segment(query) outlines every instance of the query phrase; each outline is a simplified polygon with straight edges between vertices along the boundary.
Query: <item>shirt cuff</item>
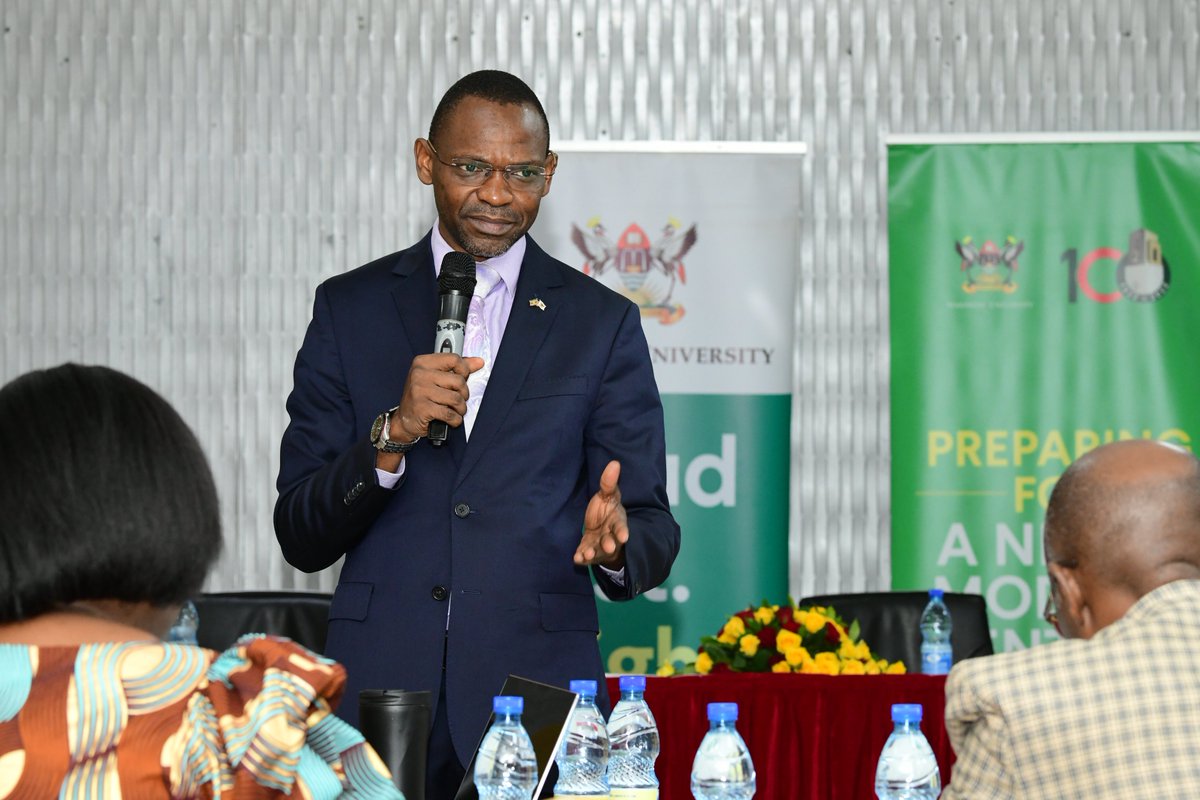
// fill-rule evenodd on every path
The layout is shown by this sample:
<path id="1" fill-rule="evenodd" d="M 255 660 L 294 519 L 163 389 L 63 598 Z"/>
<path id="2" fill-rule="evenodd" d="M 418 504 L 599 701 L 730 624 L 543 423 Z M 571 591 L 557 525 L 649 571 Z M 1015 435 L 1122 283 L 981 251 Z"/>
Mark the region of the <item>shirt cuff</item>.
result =
<path id="1" fill-rule="evenodd" d="M 617 570 L 610 569 L 602 565 L 597 564 L 596 566 L 610 579 L 619 586 L 625 587 L 625 568 L 624 566 Z"/>
<path id="2" fill-rule="evenodd" d="M 378 483 L 380 487 L 391 490 L 397 487 L 405 473 L 406 459 L 402 459 L 397 472 L 393 473 L 379 468 L 375 469 Z"/>

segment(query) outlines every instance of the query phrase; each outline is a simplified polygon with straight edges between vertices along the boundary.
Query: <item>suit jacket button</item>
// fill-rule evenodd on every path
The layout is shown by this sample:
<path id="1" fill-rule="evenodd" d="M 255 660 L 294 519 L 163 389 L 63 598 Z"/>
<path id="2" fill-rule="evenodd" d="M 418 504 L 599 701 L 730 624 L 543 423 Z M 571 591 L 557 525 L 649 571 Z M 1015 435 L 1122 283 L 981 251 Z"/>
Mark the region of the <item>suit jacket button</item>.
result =
<path id="1" fill-rule="evenodd" d="M 443 601 L 448 597 L 448 592 L 446 588 L 440 585 L 438 585 L 433 587 L 431 592 L 432 598 L 436 601 Z"/>
<path id="2" fill-rule="evenodd" d="M 453 510 L 455 515 L 460 518 L 466 518 L 471 512 L 470 506 L 462 502 L 455 505 Z"/>

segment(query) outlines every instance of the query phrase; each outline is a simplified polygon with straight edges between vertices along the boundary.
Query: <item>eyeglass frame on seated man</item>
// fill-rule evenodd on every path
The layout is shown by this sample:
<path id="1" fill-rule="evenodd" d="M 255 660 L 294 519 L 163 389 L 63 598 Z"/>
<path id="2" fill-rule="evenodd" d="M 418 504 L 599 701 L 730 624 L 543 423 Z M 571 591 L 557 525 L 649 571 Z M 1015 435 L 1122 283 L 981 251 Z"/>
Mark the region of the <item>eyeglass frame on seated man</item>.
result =
<path id="1" fill-rule="evenodd" d="M 511 188 L 520 191 L 539 191 L 555 173 L 543 164 L 528 163 L 511 164 L 500 167 L 475 159 L 453 159 L 449 161 L 443 160 L 431 141 L 424 138 L 425 143 L 437 161 L 443 165 L 452 168 L 452 174 L 456 180 L 465 185 L 480 186 L 486 184 L 494 172 L 500 172 L 504 177 L 505 184 Z M 518 173 L 522 170 L 533 170 L 533 175 L 523 179 Z M 557 153 L 548 149 L 545 160 L 557 159 Z M 480 167 L 479 173 L 466 172 L 465 168 L 471 166 Z"/>
<path id="2" fill-rule="evenodd" d="M 1053 599 L 1053 589 L 1048 593 L 1042 613 L 1044 621 L 1054 627 L 1061 637 L 1061 631 L 1059 628 L 1058 618 L 1056 605 Z"/>
<path id="3" fill-rule="evenodd" d="M 1063 632 L 1060 626 L 1056 603 L 1054 599 L 1054 594 L 1057 588 L 1057 584 L 1054 578 L 1050 575 L 1049 587 L 1045 604 L 1042 613 L 1043 620 L 1052 626 L 1060 637 L 1063 637 Z M 1047 564 L 1057 563 L 1070 568 L 1078 567 L 1078 563 L 1075 559 L 1054 560 L 1046 553 Z"/>

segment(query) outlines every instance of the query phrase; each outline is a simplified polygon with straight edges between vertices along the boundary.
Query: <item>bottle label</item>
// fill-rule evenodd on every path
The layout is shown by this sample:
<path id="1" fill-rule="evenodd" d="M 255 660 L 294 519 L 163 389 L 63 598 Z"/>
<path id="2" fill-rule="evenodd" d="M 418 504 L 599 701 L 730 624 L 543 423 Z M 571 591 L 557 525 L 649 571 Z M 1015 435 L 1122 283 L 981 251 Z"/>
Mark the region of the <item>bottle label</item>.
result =
<path id="1" fill-rule="evenodd" d="M 611 789 L 610 800 L 658 800 L 659 792 L 657 788 L 621 788 L 615 787 Z"/>
<path id="2" fill-rule="evenodd" d="M 922 674 L 943 675 L 948 673 L 952 666 L 952 653 L 949 649 L 939 652 L 936 650 L 923 650 L 922 655 Z"/>
<path id="3" fill-rule="evenodd" d="M 556 795 L 549 800 L 610 800 L 610 794 L 590 794 L 588 795 Z M 628 790 L 631 791 L 638 791 L 636 790 Z"/>

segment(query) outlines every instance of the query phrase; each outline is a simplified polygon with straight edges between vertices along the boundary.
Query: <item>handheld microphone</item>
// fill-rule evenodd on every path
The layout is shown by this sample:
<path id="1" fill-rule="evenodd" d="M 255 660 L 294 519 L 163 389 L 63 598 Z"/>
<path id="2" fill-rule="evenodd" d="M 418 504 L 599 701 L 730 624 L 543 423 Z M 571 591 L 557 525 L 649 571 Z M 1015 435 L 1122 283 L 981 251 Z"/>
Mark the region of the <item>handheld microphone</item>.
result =
<path id="1" fill-rule="evenodd" d="M 433 352 L 462 354 L 465 338 L 465 328 L 469 306 L 476 284 L 475 260 L 468 254 L 452 250 L 444 256 L 438 280 L 440 305 L 439 319 L 436 326 Z M 427 438 L 435 447 L 444 444 L 448 435 L 448 424 L 436 419 L 429 426 Z"/>

